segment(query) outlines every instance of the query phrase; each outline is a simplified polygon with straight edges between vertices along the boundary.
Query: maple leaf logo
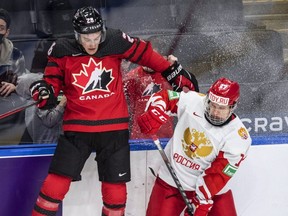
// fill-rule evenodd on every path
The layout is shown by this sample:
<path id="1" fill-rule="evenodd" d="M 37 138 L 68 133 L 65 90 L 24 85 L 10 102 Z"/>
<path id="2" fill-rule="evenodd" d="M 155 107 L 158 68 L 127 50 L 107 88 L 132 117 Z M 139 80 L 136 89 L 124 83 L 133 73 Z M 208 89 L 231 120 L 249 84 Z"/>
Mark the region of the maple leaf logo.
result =
<path id="1" fill-rule="evenodd" d="M 74 79 L 73 83 L 72 84 L 81 88 L 82 90 L 82 94 L 86 94 L 95 91 L 99 91 L 110 92 L 109 85 L 112 81 L 113 81 L 114 77 L 112 77 L 112 69 L 110 69 L 102 68 L 102 61 L 98 63 L 95 62 L 93 58 L 90 58 L 88 64 L 82 64 L 82 68 L 84 68 L 78 73 L 72 74 Z"/>

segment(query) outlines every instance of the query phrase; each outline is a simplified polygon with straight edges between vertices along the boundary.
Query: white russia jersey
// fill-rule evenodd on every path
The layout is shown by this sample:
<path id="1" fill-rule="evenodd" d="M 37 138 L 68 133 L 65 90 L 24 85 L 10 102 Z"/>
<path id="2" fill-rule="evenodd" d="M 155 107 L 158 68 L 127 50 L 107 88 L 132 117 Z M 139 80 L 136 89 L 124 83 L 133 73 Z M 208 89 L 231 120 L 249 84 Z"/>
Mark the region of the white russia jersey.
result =
<path id="1" fill-rule="evenodd" d="M 205 95 L 190 91 L 187 93 L 182 92 L 179 99 L 177 112 L 178 120 L 173 136 L 169 141 L 165 149 L 165 151 L 170 161 L 172 166 L 175 170 L 180 182 L 184 189 L 189 191 L 196 190 L 200 186 L 207 188 L 203 179 L 203 171 L 211 166 L 211 164 L 215 159 L 220 151 L 224 151 L 224 156 L 229 162 L 229 164 L 237 164 L 241 160 L 240 155 L 245 156 L 251 144 L 251 139 L 245 127 L 239 118 L 237 117 L 227 124 L 221 127 L 213 126 L 205 119 L 204 114 L 205 107 L 204 106 Z M 176 186 L 165 164 L 162 164 L 159 171 L 159 177 L 172 186 L 176 187 Z M 233 167 L 232 176 L 238 167 Z M 229 167 L 226 172 L 229 176 Z"/>

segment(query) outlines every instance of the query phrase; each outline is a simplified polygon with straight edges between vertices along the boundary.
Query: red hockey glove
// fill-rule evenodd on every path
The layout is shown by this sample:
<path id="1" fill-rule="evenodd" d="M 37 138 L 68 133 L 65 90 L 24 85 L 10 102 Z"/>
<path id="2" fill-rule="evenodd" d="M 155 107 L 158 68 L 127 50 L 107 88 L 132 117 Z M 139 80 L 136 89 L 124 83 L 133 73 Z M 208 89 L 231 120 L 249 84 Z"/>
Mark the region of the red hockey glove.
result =
<path id="1" fill-rule="evenodd" d="M 32 83 L 30 86 L 31 97 L 36 101 L 40 101 L 39 102 L 37 105 L 38 108 L 43 109 L 49 109 L 54 107 L 57 103 L 57 98 L 55 97 L 53 88 L 49 85 L 43 80 L 39 80 Z"/>
<path id="2" fill-rule="evenodd" d="M 193 216 L 208 216 L 208 214 L 211 209 L 213 205 L 213 201 L 200 200 L 195 196 L 193 196 L 192 199 L 192 203 L 194 210 Z M 186 209 L 184 215 L 185 216 L 189 216 L 189 214 L 187 208 Z"/>
<path id="3" fill-rule="evenodd" d="M 159 108 L 158 107 L 150 106 L 148 111 L 139 116 L 137 120 L 139 126 L 142 133 L 147 134 L 156 134 L 156 133 L 160 128 L 163 124 L 167 122 L 169 116 L 163 111 Z"/>
<path id="4" fill-rule="evenodd" d="M 176 60 L 173 65 L 163 72 L 162 71 L 162 76 L 170 83 L 173 88 L 174 91 L 180 92 L 184 86 L 186 86 L 191 90 L 199 92 L 199 89 L 198 82 L 194 75 L 191 73 L 182 68 L 182 67 Z"/>

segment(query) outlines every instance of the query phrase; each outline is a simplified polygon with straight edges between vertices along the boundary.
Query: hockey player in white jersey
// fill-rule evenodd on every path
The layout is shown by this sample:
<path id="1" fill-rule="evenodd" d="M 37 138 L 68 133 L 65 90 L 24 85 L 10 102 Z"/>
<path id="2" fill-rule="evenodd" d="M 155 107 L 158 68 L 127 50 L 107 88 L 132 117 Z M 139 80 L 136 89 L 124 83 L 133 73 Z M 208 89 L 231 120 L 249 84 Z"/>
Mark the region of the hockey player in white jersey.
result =
<path id="1" fill-rule="evenodd" d="M 192 91 L 179 93 L 167 90 L 153 94 L 147 104 L 146 111 L 138 119 L 138 123 L 142 132 L 146 134 L 156 134 L 161 125 L 165 123 L 168 118 L 168 115 L 173 114 L 177 115 L 178 121 L 173 134 L 166 147 L 165 151 L 187 196 L 191 201 L 194 208 L 194 216 L 237 216 L 231 189 L 226 192 L 221 191 L 235 173 L 246 156 L 252 141 L 247 130 L 239 118 L 234 112 L 240 95 L 240 88 L 238 83 L 225 78 L 220 78 L 209 89 L 207 95 L 202 94 Z M 146 216 L 179 216 L 186 206 L 164 162 L 160 167 L 152 192 L 148 206 Z M 187 209 L 184 215 L 189 215 Z"/>

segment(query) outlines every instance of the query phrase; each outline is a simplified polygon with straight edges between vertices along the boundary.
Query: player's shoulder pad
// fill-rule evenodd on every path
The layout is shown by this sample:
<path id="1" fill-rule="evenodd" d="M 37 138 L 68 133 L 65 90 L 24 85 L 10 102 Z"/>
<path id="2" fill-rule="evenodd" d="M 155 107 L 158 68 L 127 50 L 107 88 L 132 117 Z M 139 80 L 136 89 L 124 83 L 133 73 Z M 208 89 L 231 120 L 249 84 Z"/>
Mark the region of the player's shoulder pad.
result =
<path id="1" fill-rule="evenodd" d="M 131 37 L 125 33 L 118 29 L 113 29 L 107 28 L 106 33 L 106 37 L 104 42 L 100 44 L 98 52 L 96 54 L 97 57 L 100 57 L 110 55 L 115 55 L 125 53 L 135 42 L 139 40 L 138 38 L 132 37 Z"/>
<path id="2" fill-rule="evenodd" d="M 234 116 L 237 116 L 227 124 L 223 126 L 222 130 L 229 135 L 227 135 L 227 142 L 231 143 L 235 143 L 232 145 L 236 145 L 238 147 L 234 147 L 233 146 L 234 150 L 238 150 L 245 151 L 249 148 L 252 143 L 252 139 L 247 128 L 245 126 L 241 120 L 237 115 L 233 113 Z M 241 145 L 238 144 L 242 143 L 241 144 Z"/>
<path id="3" fill-rule="evenodd" d="M 249 142 L 250 138 L 249 140 L 250 136 L 249 133 L 245 126 L 243 124 L 243 126 L 238 128 L 237 133 L 242 140 L 248 140 Z"/>
<path id="4" fill-rule="evenodd" d="M 194 97 L 201 98 L 206 97 L 206 94 L 201 93 L 196 91 L 189 90 L 186 94 L 184 91 L 179 92 L 183 94 L 181 95 L 186 95 L 188 97 Z"/>
<path id="5" fill-rule="evenodd" d="M 80 46 L 75 39 L 59 38 L 61 39 L 58 39 L 53 43 L 49 49 L 48 54 L 48 55 L 53 57 L 60 58 L 64 56 L 71 56 L 75 55 L 75 56 L 83 54 L 81 49 Z"/>
<path id="6" fill-rule="evenodd" d="M 167 90 L 169 100 L 171 101 L 172 100 L 179 99 L 180 95 L 180 93 L 175 91 L 169 90 Z"/>
<path id="7" fill-rule="evenodd" d="M 206 97 L 206 94 L 202 93 L 199 93 L 197 92 L 198 95 L 202 97 Z"/>

